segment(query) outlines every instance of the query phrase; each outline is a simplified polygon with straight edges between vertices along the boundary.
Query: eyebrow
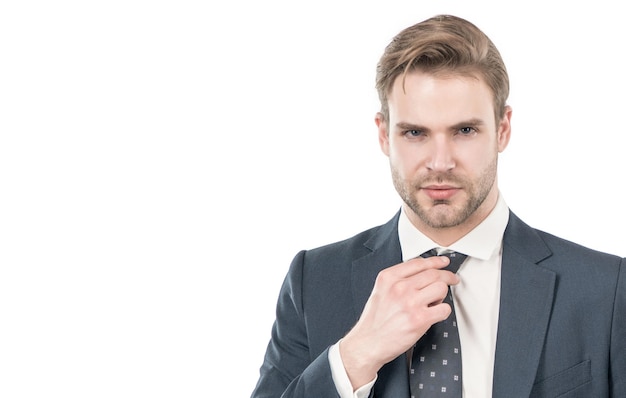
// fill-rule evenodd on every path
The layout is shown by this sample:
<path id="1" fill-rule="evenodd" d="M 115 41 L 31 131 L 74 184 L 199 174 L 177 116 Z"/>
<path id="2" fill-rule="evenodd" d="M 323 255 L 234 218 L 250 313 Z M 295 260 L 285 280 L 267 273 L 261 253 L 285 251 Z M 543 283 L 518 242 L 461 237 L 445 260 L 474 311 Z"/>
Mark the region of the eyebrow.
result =
<path id="1" fill-rule="evenodd" d="M 476 118 L 471 119 L 467 120 L 456 123 L 449 127 L 450 130 L 457 130 L 463 127 L 477 127 L 485 125 L 484 120 Z M 428 132 L 431 130 L 429 128 L 416 124 L 405 122 L 398 122 L 395 127 L 401 130 L 414 130 Z"/>
<path id="2" fill-rule="evenodd" d="M 425 131 L 429 131 L 429 129 L 425 127 L 418 125 L 406 122 L 399 122 L 396 124 L 396 128 L 397 128 L 404 131 L 409 130 Z"/>

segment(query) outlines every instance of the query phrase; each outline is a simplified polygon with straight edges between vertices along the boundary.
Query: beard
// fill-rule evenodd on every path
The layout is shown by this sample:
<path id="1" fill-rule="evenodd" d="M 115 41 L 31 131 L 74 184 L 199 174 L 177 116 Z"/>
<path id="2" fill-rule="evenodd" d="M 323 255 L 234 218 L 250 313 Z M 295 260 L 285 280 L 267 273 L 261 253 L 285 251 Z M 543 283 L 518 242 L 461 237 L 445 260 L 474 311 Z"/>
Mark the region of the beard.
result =
<path id="1" fill-rule="evenodd" d="M 442 173 L 433 173 L 422 176 L 413 181 L 403 180 L 396 168 L 392 164 L 391 169 L 394 187 L 406 205 L 427 225 L 432 228 L 448 228 L 460 225 L 470 218 L 486 199 L 494 184 L 497 172 L 497 156 L 491 161 L 476 180 L 456 175 L 452 172 Z M 449 184 L 460 188 L 468 195 L 458 204 L 454 204 L 452 200 L 434 200 L 430 198 L 419 200 L 418 193 L 422 187 L 433 183 L 440 184 Z"/>

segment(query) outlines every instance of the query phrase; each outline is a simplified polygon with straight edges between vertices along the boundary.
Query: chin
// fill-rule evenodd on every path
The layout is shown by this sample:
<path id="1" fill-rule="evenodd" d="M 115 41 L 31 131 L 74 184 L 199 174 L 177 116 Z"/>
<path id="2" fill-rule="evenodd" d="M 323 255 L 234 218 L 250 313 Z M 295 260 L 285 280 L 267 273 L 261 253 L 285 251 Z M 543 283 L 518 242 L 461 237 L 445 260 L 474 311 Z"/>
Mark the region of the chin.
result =
<path id="1" fill-rule="evenodd" d="M 432 228 L 449 228 L 457 226 L 463 223 L 467 218 L 462 210 L 453 206 L 447 201 L 438 201 L 428 208 L 420 207 L 414 210 L 415 214 L 427 225 Z"/>

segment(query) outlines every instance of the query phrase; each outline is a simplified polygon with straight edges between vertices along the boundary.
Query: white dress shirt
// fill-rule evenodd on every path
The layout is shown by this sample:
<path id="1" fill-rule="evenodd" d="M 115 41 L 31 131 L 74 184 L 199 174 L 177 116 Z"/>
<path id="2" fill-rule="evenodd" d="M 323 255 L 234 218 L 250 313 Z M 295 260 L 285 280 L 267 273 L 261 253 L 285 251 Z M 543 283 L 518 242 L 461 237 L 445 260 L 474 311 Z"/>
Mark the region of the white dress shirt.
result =
<path id="1" fill-rule="evenodd" d="M 483 398 L 492 396 L 493 372 L 500 297 L 500 274 L 502 254 L 502 240 L 509 216 L 509 208 L 500 194 L 497 203 L 487 218 L 466 235 L 448 247 L 439 246 L 412 225 L 403 210 L 399 216 L 398 231 L 403 261 L 416 257 L 429 250 L 437 248 L 439 253 L 448 250 L 456 251 L 469 256 L 457 272 L 460 278 L 460 283 L 451 287 L 459 330 L 461 343 L 463 398 Z M 341 398 L 366 398 L 374 384 L 376 379 L 354 391 L 344 368 L 337 343 L 330 348 L 329 358 L 333 379 Z"/>

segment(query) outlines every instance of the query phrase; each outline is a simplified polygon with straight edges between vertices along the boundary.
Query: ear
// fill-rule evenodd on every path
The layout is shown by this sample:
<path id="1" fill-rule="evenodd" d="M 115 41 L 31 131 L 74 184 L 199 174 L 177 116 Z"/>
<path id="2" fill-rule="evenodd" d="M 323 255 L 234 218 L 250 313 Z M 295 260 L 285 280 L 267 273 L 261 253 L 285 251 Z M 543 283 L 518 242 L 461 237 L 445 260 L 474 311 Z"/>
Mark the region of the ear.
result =
<path id="1" fill-rule="evenodd" d="M 379 144 L 383 153 L 387 156 L 389 156 L 389 133 L 387 123 L 384 119 L 382 113 L 378 112 L 375 117 L 375 122 L 378 128 L 378 132 Z"/>
<path id="2" fill-rule="evenodd" d="M 512 108 L 507 105 L 503 116 L 500 121 L 498 127 L 497 135 L 498 145 L 498 151 L 503 152 L 508 145 L 510 139 L 511 133 L 511 126 Z"/>

